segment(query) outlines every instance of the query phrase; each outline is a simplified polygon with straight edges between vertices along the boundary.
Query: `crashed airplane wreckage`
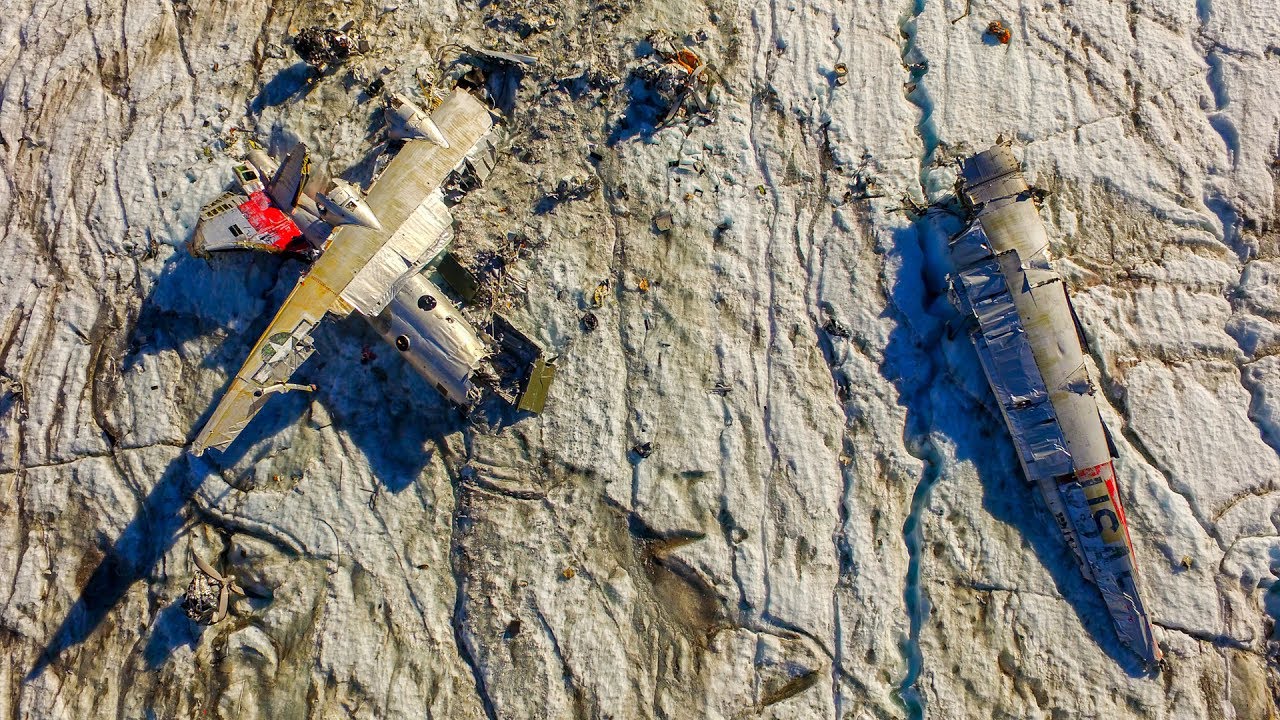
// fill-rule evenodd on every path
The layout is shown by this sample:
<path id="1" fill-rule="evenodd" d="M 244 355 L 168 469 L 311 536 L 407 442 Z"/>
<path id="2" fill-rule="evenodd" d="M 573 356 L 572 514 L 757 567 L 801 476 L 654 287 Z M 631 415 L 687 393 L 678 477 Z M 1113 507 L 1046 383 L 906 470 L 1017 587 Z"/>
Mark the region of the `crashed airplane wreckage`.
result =
<path id="1" fill-rule="evenodd" d="M 1040 489 L 1048 507 L 1087 578 L 1099 587 L 1121 641 L 1150 665 L 1161 659 L 1149 617 L 1138 592 L 1136 563 L 1113 466 L 1114 446 L 1100 416 L 1082 349 L 1084 339 L 1061 277 L 1050 268 L 1047 235 L 1015 156 L 1007 146 L 999 145 L 962 162 L 962 199 L 971 207 L 973 220 L 951 243 L 953 300 L 974 323 L 970 335 L 1011 434 L 1026 478 Z"/>
<path id="2" fill-rule="evenodd" d="M 449 401 L 466 408 L 481 400 L 484 386 L 522 411 L 540 413 L 555 372 L 554 361 L 545 357 L 541 349 L 502 318 L 494 316 L 490 336 L 476 331 L 425 271 L 452 241 L 452 219 L 444 191 L 470 190 L 492 170 L 495 150 L 490 136 L 494 121 L 488 109 L 470 93 L 458 89 L 429 116 L 402 97 L 393 98 L 386 108 L 389 135 L 406 143 L 372 185 L 366 198 L 345 182 L 311 200 L 301 193 L 307 166 L 305 148 L 297 146 L 277 168 L 266 154 L 256 150 L 235 172 L 246 195 L 221 196 L 202 211 L 194 249 L 206 251 L 251 248 L 279 251 L 310 247 L 322 252 L 284 303 L 235 376 L 227 392 L 190 447 L 193 454 L 228 447 L 274 393 L 315 388 L 289 382 L 295 370 L 315 351 L 310 336 L 327 313 L 342 317 L 357 311 Z M 461 271 L 455 260 L 448 275 L 458 277 Z"/>

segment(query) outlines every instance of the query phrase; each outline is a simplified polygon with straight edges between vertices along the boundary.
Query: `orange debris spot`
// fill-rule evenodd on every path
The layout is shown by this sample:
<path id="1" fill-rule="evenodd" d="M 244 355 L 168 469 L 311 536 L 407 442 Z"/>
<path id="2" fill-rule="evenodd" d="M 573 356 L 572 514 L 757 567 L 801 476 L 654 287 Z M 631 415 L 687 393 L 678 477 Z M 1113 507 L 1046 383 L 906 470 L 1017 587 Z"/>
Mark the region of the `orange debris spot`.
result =
<path id="1" fill-rule="evenodd" d="M 694 72 L 701 64 L 700 58 L 693 52 L 685 47 L 676 52 L 673 58 L 674 62 L 682 67 L 689 73 Z"/>
<path id="2" fill-rule="evenodd" d="M 987 33 L 992 35 L 1002 44 L 1008 44 L 1011 39 L 1011 31 L 1000 21 L 992 21 L 987 28 Z"/>

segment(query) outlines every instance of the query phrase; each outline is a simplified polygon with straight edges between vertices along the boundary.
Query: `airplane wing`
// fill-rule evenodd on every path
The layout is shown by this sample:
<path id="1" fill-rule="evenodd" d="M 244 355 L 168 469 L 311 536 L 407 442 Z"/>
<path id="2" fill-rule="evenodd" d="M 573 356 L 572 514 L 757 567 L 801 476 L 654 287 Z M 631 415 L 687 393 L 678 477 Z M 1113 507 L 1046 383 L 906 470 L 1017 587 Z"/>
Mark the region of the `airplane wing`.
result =
<path id="1" fill-rule="evenodd" d="M 273 394 L 287 389 L 290 376 L 314 351 L 309 335 L 328 311 L 344 315 L 354 309 L 369 317 L 376 316 L 394 296 L 397 286 L 437 254 L 449 237 L 452 221 L 438 186 L 492 126 L 492 118 L 487 108 L 471 94 L 457 90 L 430 116 L 449 140 L 448 149 L 427 141 L 408 142 L 374 183 L 365 200 L 383 225 L 381 230 L 345 224 L 334 231 L 325 252 L 293 290 L 232 381 L 230 388 L 191 446 L 192 454 L 201 455 L 206 448 L 226 449 Z"/>
<path id="2" fill-rule="evenodd" d="M 293 373 L 314 351 L 310 334 L 337 298 L 328 288 L 306 276 L 295 287 L 234 378 L 230 387 L 192 445 L 192 454 L 201 455 L 206 448 L 225 449 L 257 413 L 273 393 L 283 390 Z"/>

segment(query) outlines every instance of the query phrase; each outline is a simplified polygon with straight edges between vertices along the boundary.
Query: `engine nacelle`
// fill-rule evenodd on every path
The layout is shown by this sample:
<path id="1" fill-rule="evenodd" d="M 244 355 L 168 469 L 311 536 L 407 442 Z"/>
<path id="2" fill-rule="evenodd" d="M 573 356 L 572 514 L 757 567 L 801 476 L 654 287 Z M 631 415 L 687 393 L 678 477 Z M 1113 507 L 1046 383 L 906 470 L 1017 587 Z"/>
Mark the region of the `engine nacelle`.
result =
<path id="1" fill-rule="evenodd" d="M 322 249 L 331 234 L 333 229 L 332 225 L 318 218 L 314 204 L 300 204 L 292 212 L 291 217 L 306 239 L 314 249 Z"/>
<path id="2" fill-rule="evenodd" d="M 259 174 L 264 180 L 273 177 L 280 165 L 266 152 L 258 147 L 252 147 L 247 155 L 247 159 L 257 170 Z"/>
<path id="3" fill-rule="evenodd" d="M 492 351 L 438 287 L 420 273 L 406 280 L 392 301 L 378 316 L 368 320 L 378 333 L 447 399 L 461 406 L 469 406 L 480 398 L 481 392 L 475 383 L 475 375 Z"/>
<path id="4" fill-rule="evenodd" d="M 376 216 L 355 187 L 341 180 L 335 180 L 333 186 L 328 193 L 318 194 L 315 200 L 320 219 L 334 226 L 352 224 L 380 231 L 382 228 Z"/>
<path id="5" fill-rule="evenodd" d="M 428 140 L 443 148 L 449 148 L 449 144 L 443 133 L 424 111 L 412 103 L 404 95 L 396 94 L 389 97 L 384 113 L 388 128 L 388 133 L 393 139 L 408 140 Z"/>

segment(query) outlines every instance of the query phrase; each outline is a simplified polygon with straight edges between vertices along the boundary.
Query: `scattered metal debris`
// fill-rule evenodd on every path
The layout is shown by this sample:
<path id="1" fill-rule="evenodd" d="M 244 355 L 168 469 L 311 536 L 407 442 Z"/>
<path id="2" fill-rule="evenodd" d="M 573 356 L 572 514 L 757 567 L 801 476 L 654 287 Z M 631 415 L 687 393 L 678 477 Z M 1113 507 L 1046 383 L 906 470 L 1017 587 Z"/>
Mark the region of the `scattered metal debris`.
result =
<path id="1" fill-rule="evenodd" d="M 848 83 L 848 69 L 846 63 L 838 63 L 835 67 L 835 81 L 838 86 L 842 86 Z"/>
<path id="2" fill-rule="evenodd" d="M 676 39 L 669 33 L 660 31 L 650 34 L 647 39 L 661 62 L 646 64 L 637 69 L 636 74 L 663 100 L 666 110 L 658 126 L 665 125 L 681 115 L 689 116 L 709 113 L 714 103 L 713 99 L 714 79 L 707 63 L 689 47 L 676 46 Z"/>
<path id="3" fill-rule="evenodd" d="M 717 381 L 713 388 L 708 392 L 723 397 L 727 396 L 732 388 L 728 385 L 721 381 Z"/>
<path id="4" fill-rule="evenodd" d="M 293 39 L 293 47 L 303 61 L 312 66 L 322 70 L 344 63 L 353 56 L 368 50 L 370 45 L 358 34 L 349 31 L 353 24 L 349 22 L 340 29 L 313 26 L 300 31 Z"/>
<path id="5" fill-rule="evenodd" d="M 589 333 L 594 332 L 598 327 L 599 322 L 597 317 L 593 312 L 588 312 L 581 318 L 581 322 L 584 332 Z"/>
<path id="6" fill-rule="evenodd" d="M 206 625 L 216 624 L 226 617 L 229 608 L 230 594 L 245 595 L 243 588 L 235 582 L 235 576 L 230 574 L 222 576 L 196 554 L 193 549 L 192 557 L 198 569 L 186 591 L 183 606 L 184 611 L 189 618 L 198 623 Z"/>
<path id="7" fill-rule="evenodd" d="M 635 445 L 632 450 L 638 457 L 643 459 L 651 456 L 655 449 L 653 442 L 645 442 L 640 444 Z"/>
<path id="8" fill-rule="evenodd" d="M 555 190 L 550 195 L 557 200 L 577 200 L 587 198 L 602 186 L 598 177 L 594 175 L 580 176 L 576 175 L 563 177 L 558 182 Z"/>
<path id="9" fill-rule="evenodd" d="M 673 225 L 673 219 L 671 213 L 667 212 L 663 212 L 654 217 L 654 225 L 658 231 L 664 233 L 670 231 Z"/>
<path id="10" fill-rule="evenodd" d="M 847 339 L 851 337 L 851 332 L 849 329 L 834 318 L 829 318 L 822 328 L 831 336 Z"/>
<path id="11" fill-rule="evenodd" d="M 486 137 L 476 144 L 460 164 L 443 182 L 442 189 L 447 201 L 456 204 L 468 193 L 480 187 L 491 175 L 497 163 L 497 148 L 492 139 Z"/>
<path id="12" fill-rule="evenodd" d="M 529 55 L 502 52 L 490 50 L 476 46 L 466 46 L 469 51 L 484 58 L 508 64 L 529 66 L 537 63 L 539 58 Z"/>
<path id="13" fill-rule="evenodd" d="M 509 296 L 513 293 L 523 293 L 526 289 L 523 283 L 509 274 L 508 270 L 517 262 L 525 243 L 523 236 L 513 233 L 507 237 L 507 242 L 495 250 L 487 250 L 476 253 L 470 264 L 469 272 L 474 280 L 475 290 L 470 301 L 474 305 L 482 308 L 481 313 L 486 318 L 497 310 L 510 308 Z"/>
<path id="14" fill-rule="evenodd" d="M 870 171 L 871 156 L 867 154 L 857 169 L 851 179 L 847 189 L 843 196 L 843 202 L 860 201 L 884 197 L 884 193 L 880 188 L 878 181 Z"/>

